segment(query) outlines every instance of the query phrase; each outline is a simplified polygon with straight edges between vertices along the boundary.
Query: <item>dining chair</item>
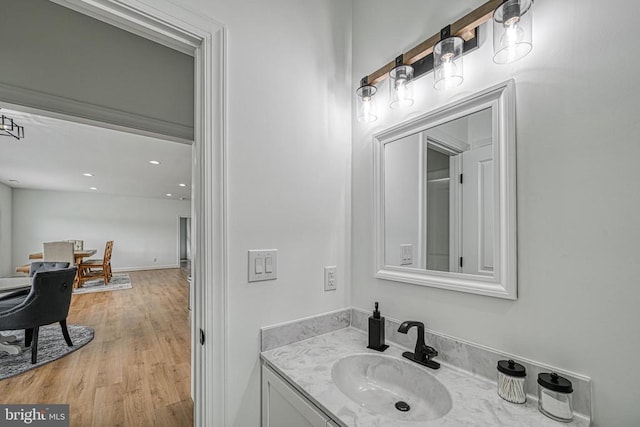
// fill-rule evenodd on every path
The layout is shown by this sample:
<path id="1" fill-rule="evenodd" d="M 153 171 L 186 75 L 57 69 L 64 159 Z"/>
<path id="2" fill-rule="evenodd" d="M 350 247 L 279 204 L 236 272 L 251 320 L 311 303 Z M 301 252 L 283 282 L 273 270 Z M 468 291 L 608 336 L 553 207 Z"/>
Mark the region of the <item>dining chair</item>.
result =
<path id="1" fill-rule="evenodd" d="M 77 251 L 82 251 L 84 247 L 84 241 L 82 240 L 68 240 L 68 242 L 72 242 L 74 245 L 74 250 Z"/>
<path id="2" fill-rule="evenodd" d="M 111 259 L 114 241 L 107 241 L 105 247 L 103 259 L 89 259 L 80 263 L 78 267 L 79 269 L 79 285 L 82 286 L 87 281 L 102 278 L 106 286 L 112 278 Z"/>
<path id="3" fill-rule="evenodd" d="M 47 242 L 43 243 L 43 261 L 48 262 L 67 262 L 71 265 L 75 265 L 74 247 L 74 243 L 70 242 L 56 241 L 58 242 Z"/>

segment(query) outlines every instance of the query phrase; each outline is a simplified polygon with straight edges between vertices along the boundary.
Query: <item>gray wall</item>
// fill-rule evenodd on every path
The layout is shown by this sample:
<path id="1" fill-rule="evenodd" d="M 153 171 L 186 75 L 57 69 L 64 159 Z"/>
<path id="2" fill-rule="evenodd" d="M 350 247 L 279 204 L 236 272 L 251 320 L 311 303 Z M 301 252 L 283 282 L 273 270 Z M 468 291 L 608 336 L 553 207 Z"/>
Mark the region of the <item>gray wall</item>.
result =
<path id="1" fill-rule="evenodd" d="M 0 61 L 0 101 L 76 115 L 185 139 L 193 139 L 193 57 L 184 54 L 45 0 L 3 0 L 0 38 L 3 42 L 4 60 Z"/>
<path id="2" fill-rule="evenodd" d="M 640 268 L 640 201 L 638 160 L 640 156 L 638 109 L 640 56 L 626 44 L 612 43 L 612 38 L 603 35 L 607 28 L 633 28 L 640 13 L 640 3 L 629 0 L 616 2 L 616 9 L 625 13 L 611 13 L 611 5 L 597 0 L 539 0 L 534 5 L 534 48 L 530 55 L 515 64 L 502 66 L 492 63 L 491 28 L 482 28 L 486 36 L 479 49 L 465 56 L 465 81 L 461 87 L 447 92 L 434 92 L 431 73 L 415 82 L 416 104 L 404 112 L 378 108 L 379 120 L 372 125 L 353 122 L 352 237 L 352 301 L 355 306 L 366 310 L 379 300 L 384 313 L 393 318 L 423 320 L 428 327 L 440 332 L 593 377 L 595 426 L 637 427 L 640 419 L 640 375 L 635 367 L 640 349 L 640 283 L 637 272 Z M 373 222 L 371 134 L 510 78 L 516 79 L 517 115 L 517 158 L 519 289 L 517 302 L 374 279 L 373 274 Z M 401 5 L 385 0 L 353 0 L 353 83 L 485 1 L 444 2 L 433 0 L 404 0 Z M 380 89 L 381 100 L 386 103 L 387 87 Z"/>

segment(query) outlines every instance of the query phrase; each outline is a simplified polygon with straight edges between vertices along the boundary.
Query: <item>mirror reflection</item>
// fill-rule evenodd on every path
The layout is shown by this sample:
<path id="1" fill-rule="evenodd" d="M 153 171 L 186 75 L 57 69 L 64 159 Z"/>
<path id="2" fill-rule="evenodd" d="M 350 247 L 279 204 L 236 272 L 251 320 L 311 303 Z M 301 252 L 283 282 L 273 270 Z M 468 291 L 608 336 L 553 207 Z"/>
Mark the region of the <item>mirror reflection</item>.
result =
<path id="1" fill-rule="evenodd" d="M 492 107 L 488 107 L 468 114 L 419 132 L 411 134 L 384 144 L 383 163 L 384 219 L 384 265 L 486 276 L 494 276 L 494 230 L 496 226 L 494 212 L 494 155 Z"/>

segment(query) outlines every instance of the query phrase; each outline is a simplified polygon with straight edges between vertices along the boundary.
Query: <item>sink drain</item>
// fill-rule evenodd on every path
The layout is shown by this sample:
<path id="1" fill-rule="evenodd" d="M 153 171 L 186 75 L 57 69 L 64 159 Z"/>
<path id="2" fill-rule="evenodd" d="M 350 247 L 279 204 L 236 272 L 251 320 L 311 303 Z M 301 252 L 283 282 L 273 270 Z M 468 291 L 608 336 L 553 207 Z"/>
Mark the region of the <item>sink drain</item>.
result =
<path id="1" fill-rule="evenodd" d="M 395 403 L 395 408 L 398 410 L 402 412 L 406 412 L 410 410 L 410 405 L 403 401 L 399 401 Z"/>

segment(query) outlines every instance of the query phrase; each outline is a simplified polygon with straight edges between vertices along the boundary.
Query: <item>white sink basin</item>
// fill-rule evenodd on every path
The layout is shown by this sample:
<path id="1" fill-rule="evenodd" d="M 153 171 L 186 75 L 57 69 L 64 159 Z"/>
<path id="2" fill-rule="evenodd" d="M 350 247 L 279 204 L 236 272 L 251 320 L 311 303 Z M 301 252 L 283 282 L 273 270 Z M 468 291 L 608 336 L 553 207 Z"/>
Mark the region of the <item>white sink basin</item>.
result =
<path id="1" fill-rule="evenodd" d="M 413 362 L 407 361 L 394 357 L 372 354 L 355 354 L 340 359 L 332 366 L 332 379 L 339 389 L 349 398 L 361 406 L 374 413 L 384 415 L 406 421 L 424 421 L 437 419 L 445 415 L 451 410 L 452 404 L 450 393 L 440 381 Z M 402 403 L 395 405 L 399 402 L 404 402 L 411 408 L 407 411 L 402 411 L 396 407 L 406 409 Z"/>

